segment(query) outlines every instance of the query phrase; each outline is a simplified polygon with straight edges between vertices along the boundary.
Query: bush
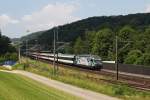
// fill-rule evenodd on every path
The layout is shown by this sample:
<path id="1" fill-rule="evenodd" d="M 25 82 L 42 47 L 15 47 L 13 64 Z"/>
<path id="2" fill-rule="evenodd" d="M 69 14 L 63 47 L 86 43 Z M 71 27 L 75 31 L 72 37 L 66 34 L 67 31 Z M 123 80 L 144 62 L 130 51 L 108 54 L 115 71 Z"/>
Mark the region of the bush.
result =
<path id="1" fill-rule="evenodd" d="M 150 54 L 148 53 L 144 53 L 146 54 L 142 54 L 144 55 L 137 59 L 138 60 L 134 63 L 136 64 L 145 65 L 150 65 Z"/>
<path id="2" fill-rule="evenodd" d="M 119 96 L 124 95 L 128 95 L 129 96 L 137 94 L 136 93 L 136 92 L 127 86 L 122 84 L 123 85 L 114 86 L 113 91 L 115 95 L 121 95 Z M 132 93 L 132 94 L 131 95 L 131 93 Z"/>
<path id="3" fill-rule="evenodd" d="M 129 52 L 126 59 L 125 59 L 124 63 L 127 64 L 135 64 L 135 62 L 136 62 L 138 58 L 142 56 L 142 52 L 139 50 L 133 50 Z"/>
<path id="4" fill-rule="evenodd" d="M 0 63 L 4 62 L 5 60 L 6 59 L 2 56 L 0 56 Z"/>
<path id="5" fill-rule="evenodd" d="M 21 63 L 15 63 L 17 64 L 13 65 L 13 69 L 24 70 L 25 66 L 25 64 L 23 63 L 19 64 Z"/>
<path id="6" fill-rule="evenodd" d="M 114 94 L 117 95 L 123 95 L 124 94 L 124 90 L 125 89 L 121 88 L 121 86 L 119 86 L 114 89 Z"/>
<path id="7" fill-rule="evenodd" d="M 124 63 L 127 64 L 134 64 L 134 63 L 138 58 L 138 57 L 134 55 L 131 55 L 126 58 Z"/>
<path id="8" fill-rule="evenodd" d="M 5 61 L 12 60 L 13 61 L 17 61 L 18 59 L 17 54 L 15 53 L 6 53 L 5 55 L 1 55 L 0 58 L 0 63 L 4 62 Z"/>

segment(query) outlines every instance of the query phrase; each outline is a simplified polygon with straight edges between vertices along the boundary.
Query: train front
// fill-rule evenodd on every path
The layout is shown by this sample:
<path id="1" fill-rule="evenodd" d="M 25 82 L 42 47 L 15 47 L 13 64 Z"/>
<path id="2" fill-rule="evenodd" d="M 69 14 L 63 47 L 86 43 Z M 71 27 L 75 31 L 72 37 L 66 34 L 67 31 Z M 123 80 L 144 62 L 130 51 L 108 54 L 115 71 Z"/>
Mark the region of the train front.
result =
<path id="1" fill-rule="evenodd" d="M 92 55 L 92 60 L 94 69 L 101 69 L 103 65 L 102 61 L 100 57 L 95 55 Z"/>

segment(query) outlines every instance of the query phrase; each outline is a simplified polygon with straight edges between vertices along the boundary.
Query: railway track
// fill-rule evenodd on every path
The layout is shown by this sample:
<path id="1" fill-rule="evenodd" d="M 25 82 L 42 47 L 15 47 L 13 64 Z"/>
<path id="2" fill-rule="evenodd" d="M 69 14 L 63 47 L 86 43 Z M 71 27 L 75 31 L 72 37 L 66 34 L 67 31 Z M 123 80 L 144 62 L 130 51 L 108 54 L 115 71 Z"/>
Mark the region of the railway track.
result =
<path id="1" fill-rule="evenodd" d="M 137 89 L 150 91 L 150 79 L 138 77 L 132 76 L 131 75 L 119 74 L 119 80 L 116 80 L 116 74 L 105 70 L 97 71 L 89 70 L 85 70 L 84 68 L 84 71 L 87 71 L 91 73 L 102 75 L 111 77 L 111 80 L 103 80 L 113 84 L 122 84 L 127 85 L 131 87 L 137 88 Z"/>
<path id="2" fill-rule="evenodd" d="M 74 67 L 71 65 L 60 63 L 58 63 L 58 66 L 70 68 L 72 69 L 73 68 L 77 70 L 84 71 L 82 72 L 87 72 L 99 75 L 110 77 L 109 79 L 99 79 L 97 80 L 102 80 L 109 83 L 113 84 L 117 84 L 128 85 L 130 87 L 131 87 L 141 90 L 146 91 L 150 91 L 150 80 L 149 78 L 139 77 L 126 74 L 123 74 L 119 73 L 119 80 L 116 80 L 116 74 L 113 72 L 101 69 L 103 70 L 99 71 L 101 70 L 98 71 L 84 68 L 82 68 L 78 66 L 74 66 Z M 37 59 L 43 62 L 50 63 L 48 64 L 53 64 L 53 62 L 51 61 L 41 59 Z M 97 78 L 93 76 L 93 77 L 90 78 L 96 79 Z"/>

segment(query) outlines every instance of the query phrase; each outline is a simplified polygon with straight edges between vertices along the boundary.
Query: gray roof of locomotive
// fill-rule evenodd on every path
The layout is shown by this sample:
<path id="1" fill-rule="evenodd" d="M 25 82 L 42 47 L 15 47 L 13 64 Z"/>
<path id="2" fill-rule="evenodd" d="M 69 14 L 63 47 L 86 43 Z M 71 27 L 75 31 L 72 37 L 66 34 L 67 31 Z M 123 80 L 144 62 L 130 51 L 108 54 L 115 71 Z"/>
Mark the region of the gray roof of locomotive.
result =
<path id="1" fill-rule="evenodd" d="M 76 55 L 79 57 L 84 57 L 89 58 L 100 59 L 101 61 L 101 58 L 99 56 L 95 55 L 86 54 L 84 55 Z"/>

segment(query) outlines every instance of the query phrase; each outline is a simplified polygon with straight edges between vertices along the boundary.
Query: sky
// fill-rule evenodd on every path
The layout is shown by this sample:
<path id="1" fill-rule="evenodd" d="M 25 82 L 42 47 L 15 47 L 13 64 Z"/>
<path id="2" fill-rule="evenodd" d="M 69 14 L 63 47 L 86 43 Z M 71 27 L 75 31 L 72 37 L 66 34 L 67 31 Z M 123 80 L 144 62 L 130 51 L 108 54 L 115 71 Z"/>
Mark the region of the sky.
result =
<path id="1" fill-rule="evenodd" d="M 0 0 L 0 27 L 2 34 L 7 36 L 11 38 L 16 38 L 27 35 L 27 34 L 38 31 L 46 30 L 59 25 L 62 25 L 90 17 L 97 16 L 103 16 L 120 15 L 124 15 L 138 13 L 146 13 L 150 12 L 150 0 Z"/>

